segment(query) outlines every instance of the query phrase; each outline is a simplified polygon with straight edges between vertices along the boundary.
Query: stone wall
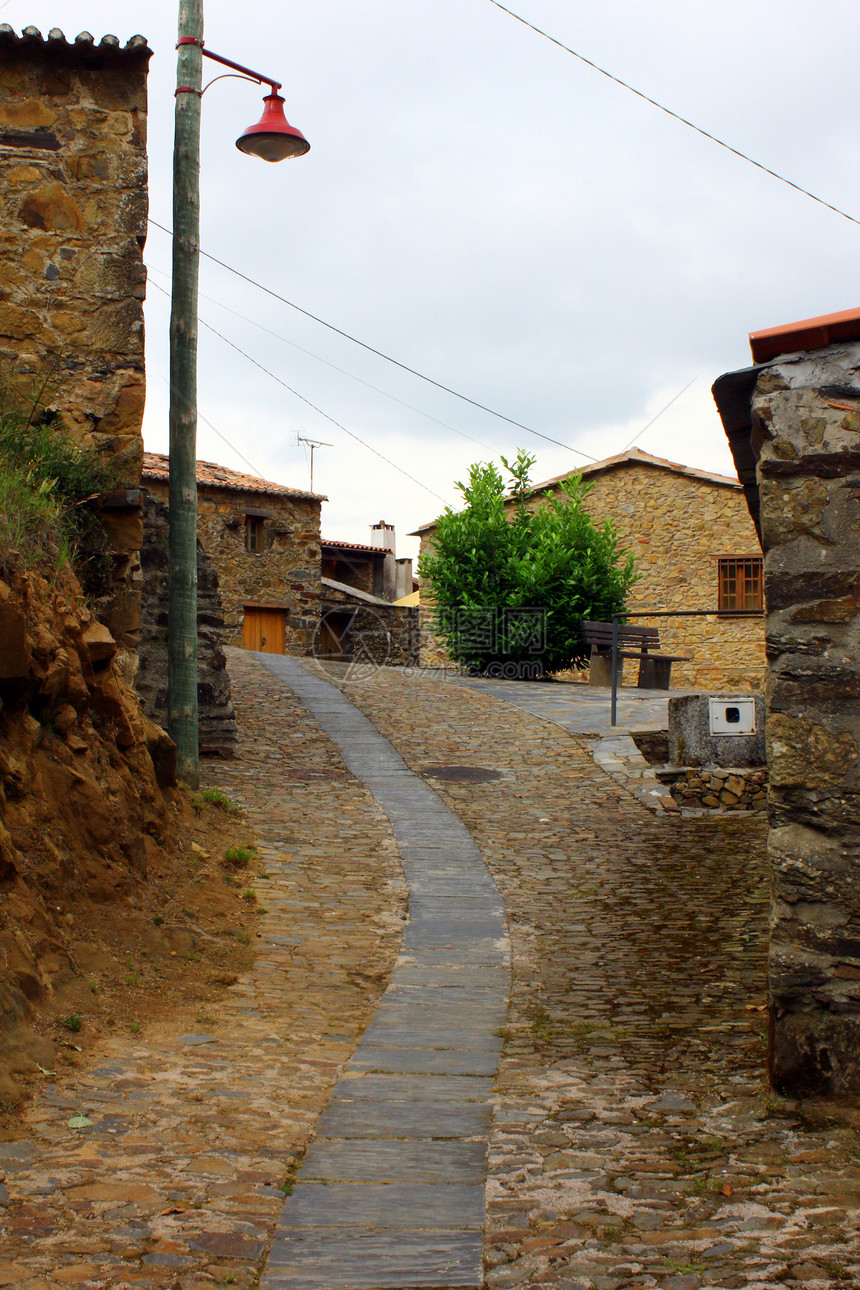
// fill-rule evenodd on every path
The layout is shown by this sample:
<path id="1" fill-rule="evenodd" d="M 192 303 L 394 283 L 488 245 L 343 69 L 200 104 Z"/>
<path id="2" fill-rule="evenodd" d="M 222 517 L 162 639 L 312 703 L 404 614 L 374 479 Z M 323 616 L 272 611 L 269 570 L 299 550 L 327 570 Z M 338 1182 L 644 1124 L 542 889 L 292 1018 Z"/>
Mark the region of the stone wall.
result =
<path id="1" fill-rule="evenodd" d="M 24 395 L 44 387 L 44 403 L 54 408 L 76 441 L 94 450 L 116 470 L 118 488 L 138 485 L 142 451 L 141 427 L 145 393 L 143 315 L 145 272 L 142 259 L 147 217 L 146 82 L 150 52 L 143 37 L 135 37 L 122 49 L 114 36 L 96 43 L 85 33 L 71 45 L 56 31 L 43 41 L 34 27 L 19 37 L 6 25 L 0 27 L 0 253 L 4 265 L 0 298 L 0 374 Z M 118 561 L 116 603 L 110 598 L 97 609 L 118 642 L 120 663 L 132 672 L 139 617 L 139 576 L 136 550 L 129 547 Z"/>
<path id="2" fill-rule="evenodd" d="M 749 768 L 688 767 L 677 773 L 656 773 L 659 780 L 669 784 L 672 795 L 681 808 L 723 811 L 762 811 L 766 809 L 768 773 L 766 768 Z"/>
<path id="3" fill-rule="evenodd" d="M 586 507 L 597 524 L 611 519 L 622 545 L 632 549 L 641 578 L 631 592 L 629 610 L 717 610 L 719 557 L 761 556 L 761 548 L 739 484 L 691 470 L 650 464 L 644 459 L 621 460 L 611 467 L 584 472 L 592 487 Z M 763 619 L 718 617 L 635 621 L 639 624 L 659 627 L 662 652 L 693 656 L 693 662 L 672 664 L 671 688 L 714 690 L 762 690 L 765 660 Z M 444 652 L 428 623 L 422 655 L 422 664 L 437 667 Z M 421 535 L 422 555 L 432 544 L 432 532 Z"/>
<path id="4" fill-rule="evenodd" d="M 198 484 L 198 536 L 218 573 L 227 644 L 243 646 L 242 626 L 245 603 L 259 603 L 285 609 L 286 653 L 307 654 L 311 649 L 319 618 L 321 583 L 320 542 L 321 499 L 303 495 L 288 496 L 266 493 L 243 494 L 237 491 Z M 245 515 L 263 512 L 263 548 L 259 553 L 245 549 Z M 167 501 L 167 482 L 145 476 L 146 490 Z"/>
<path id="5" fill-rule="evenodd" d="M 142 603 L 139 666 L 135 679 L 135 687 L 145 711 L 152 720 L 163 726 L 167 723 L 169 592 L 168 583 L 168 508 L 164 502 L 150 496 L 145 498 L 143 517 L 143 542 L 140 554 L 144 581 Z M 237 730 L 223 645 L 224 623 L 216 568 L 198 540 L 197 551 L 198 598 L 198 671 L 199 753 L 233 757 L 236 748 Z"/>
<path id="6" fill-rule="evenodd" d="M 344 657 L 388 666 L 417 667 L 420 661 L 420 613 L 418 607 L 404 606 L 382 603 L 365 603 L 344 593 L 326 587 L 321 612 L 349 610 L 353 615 L 342 641 Z"/>
<path id="7" fill-rule="evenodd" d="M 774 897 L 770 959 L 771 1030 L 770 1074 L 777 1088 L 833 1093 L 860 1090 L 860 544 L 860 341 L 780 359 L 759 371 L 752 400 L 751 443 L 757 458 L 767 606 L 767 731 L 771 826 L 769 845 Z"/>

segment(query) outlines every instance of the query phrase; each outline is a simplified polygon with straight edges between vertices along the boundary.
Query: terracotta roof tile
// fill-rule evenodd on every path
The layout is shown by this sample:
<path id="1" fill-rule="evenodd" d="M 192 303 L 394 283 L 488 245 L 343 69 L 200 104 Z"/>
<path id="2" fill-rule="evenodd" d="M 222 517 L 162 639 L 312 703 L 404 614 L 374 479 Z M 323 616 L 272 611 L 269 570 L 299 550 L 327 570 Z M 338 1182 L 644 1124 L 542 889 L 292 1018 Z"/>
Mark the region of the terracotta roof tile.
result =
<path id="1" fill-rule="evenodd" d="M 853 309 L 799 321 L 781 326 L 750 333 L 749 339 L 753 360 L 757 363 L 765 362 L 780 355 L 822 348 L 840 341 L 860 340 L 860 309 Z"/>
<path id="2" fill-rule="evenodd" d="M 323 538 L 321 540 L 321 546 L 322 550 L 329 549 L 347 550 L 370 553 L 377 555 L 383 555 L 392 553 L 390 549 L 363 544 L 337 541 Z"/>
<path id="3" fill-rule="evenodd" d="M 215 464 L 197 460 L 197 486 L 215 487 L 230 491 L 322 501 L 328 500 L 325 496 L 271 482 Z M 169 460 L 167 455 L 145 451 L 143 455 L 142 479 L 169 481 Z"/>

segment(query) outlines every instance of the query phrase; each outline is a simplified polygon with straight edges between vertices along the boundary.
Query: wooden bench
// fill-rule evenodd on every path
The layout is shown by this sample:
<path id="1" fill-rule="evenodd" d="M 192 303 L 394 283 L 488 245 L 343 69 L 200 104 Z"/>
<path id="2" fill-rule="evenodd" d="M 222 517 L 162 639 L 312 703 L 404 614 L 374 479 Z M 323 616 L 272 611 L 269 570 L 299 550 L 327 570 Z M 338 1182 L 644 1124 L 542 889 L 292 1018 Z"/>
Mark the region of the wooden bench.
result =
<path id="1" fill-rule="evenodd" d="M 670 684 L 671 664 L 676 661 L 691 661 L 691 656 L 680 656 L 660 653 L 659 629 L 655 628 L 618 623 L 618 659 L 639 660 L 638 688 L 669 689 Z M 613 623 L 582 621 L 583 640 L 591 647 L 591 657 L 600 659 L 611 666 Z M 611 672 L 609 679 L 606 683 L 611 685 Z"/>

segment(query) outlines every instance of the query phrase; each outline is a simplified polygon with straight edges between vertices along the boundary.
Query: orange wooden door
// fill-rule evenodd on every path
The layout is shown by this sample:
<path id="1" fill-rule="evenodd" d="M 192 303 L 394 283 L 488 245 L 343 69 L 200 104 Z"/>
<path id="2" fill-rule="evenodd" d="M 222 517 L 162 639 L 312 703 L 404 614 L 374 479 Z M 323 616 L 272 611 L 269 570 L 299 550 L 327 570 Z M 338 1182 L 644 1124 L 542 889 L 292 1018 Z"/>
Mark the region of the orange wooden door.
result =
<path id="1" fill-rule="evenodd" d="M 244 614 L 243 627 L 243 644 L 246 649 L 274 653 L 285 653 L 285 614 L 283 610 L 247 607 Z"/>

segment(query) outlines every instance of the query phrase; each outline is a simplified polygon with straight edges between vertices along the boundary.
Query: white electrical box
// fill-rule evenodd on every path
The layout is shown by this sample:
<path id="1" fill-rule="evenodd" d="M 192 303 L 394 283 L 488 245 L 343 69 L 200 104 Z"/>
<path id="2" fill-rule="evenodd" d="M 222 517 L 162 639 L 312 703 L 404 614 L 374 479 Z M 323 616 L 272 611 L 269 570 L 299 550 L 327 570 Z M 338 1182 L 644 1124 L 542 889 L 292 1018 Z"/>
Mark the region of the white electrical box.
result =
<path id="1" fill-rule="evenodd" d="M 745 736 L 755 734 L 756 726 L 755 699 L 752 697 L 729 698 L 709 698 L 710 733 L 712 736 L 723 735 Z"/>

